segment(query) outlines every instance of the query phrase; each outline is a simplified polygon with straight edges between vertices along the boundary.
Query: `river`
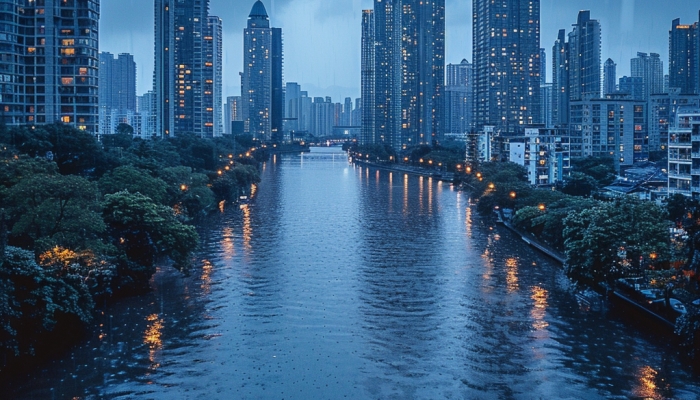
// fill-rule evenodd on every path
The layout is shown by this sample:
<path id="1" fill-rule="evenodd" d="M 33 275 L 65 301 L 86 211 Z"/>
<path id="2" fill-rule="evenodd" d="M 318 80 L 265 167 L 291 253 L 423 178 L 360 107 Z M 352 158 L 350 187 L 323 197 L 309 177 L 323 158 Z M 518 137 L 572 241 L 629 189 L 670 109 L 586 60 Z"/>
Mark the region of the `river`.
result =
<path id="1" fill-rule="evenodd" d="M 14 399 L 427 399 L 528 399 L 665 398 L 694 399 L 700 397 L 700 382 L 677 356 L 675 348 L 616 319 L 614 315 L 580 305 L 561 268 L 514 237 L 511 233 L 478 217 L 468 195 L 433 179 L 350 165 L 340 149 L 313 149 L 310 154 L 277 156 L 262 167 L 262 183 L 254 189 L 250 205 L 242 209 L 231 207 L 212 217 L 200 229 L 203 243 L 193 275 L 185 278 L 170 268 L 159 268 L 150 294 L 121 301 L 98 318 L 99 329 L 89 341 L 2 391 Z"/>

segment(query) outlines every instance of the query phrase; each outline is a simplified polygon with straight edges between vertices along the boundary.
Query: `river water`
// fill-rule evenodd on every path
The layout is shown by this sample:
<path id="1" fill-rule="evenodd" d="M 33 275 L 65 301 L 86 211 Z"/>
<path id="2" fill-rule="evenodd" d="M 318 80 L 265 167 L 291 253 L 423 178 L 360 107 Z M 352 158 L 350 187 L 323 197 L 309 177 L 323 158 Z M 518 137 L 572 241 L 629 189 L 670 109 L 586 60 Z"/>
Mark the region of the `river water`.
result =
<path id="1" fill-rule="evenodd" d="M 119 302 L 99 318 L 99 330 L 91 340 L 2 391 L 17 399 L 425 399 L 493 399 L 700 398 L 700 382 L 679 359 L 674 348 L 623 323 L 613 316 L 581 305 L 560 267 L 514 238 L 511 233 L 478 217 L 467 194 L 456 191 L 448 184 L 425 178 L 349 165 L 340 149 L 314 149 L 310 154 L 278 156 L 263 166 L 262 179 L 246 209 L 230 208 L 211 218 L 201 229 L 203 243 L 193 275 L 186 278 L 165 267 L 155 276 L 151 294 Z"/>

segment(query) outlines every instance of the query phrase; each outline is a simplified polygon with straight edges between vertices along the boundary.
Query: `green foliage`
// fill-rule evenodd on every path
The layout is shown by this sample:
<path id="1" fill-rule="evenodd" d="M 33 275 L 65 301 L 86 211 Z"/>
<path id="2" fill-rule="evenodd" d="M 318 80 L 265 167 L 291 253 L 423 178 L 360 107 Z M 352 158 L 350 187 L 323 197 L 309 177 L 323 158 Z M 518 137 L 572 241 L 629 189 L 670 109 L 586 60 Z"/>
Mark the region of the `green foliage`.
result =
<path id="1" fill-rule="evenodd" d="M 573 172 L 566 180 L 561 192 L 574 196 L 589 197 L 593 192 L 599 188 L 598 183 L 592 176 L 578 172 Z"/>
<path id="2" fill-rule="evenodd" d="M 95 184 L 79 176 L 45 175 L 35 175 L 22 180 L 7 191 L 8 211 L 13 220 L 12 236 L 31 239 L 27 244 L 34 247 L 37 253 L 57 245 L 74 249 L 83 249 L 99 247 L 99 234 L 104 231 L 105 226 L 100 216 L 99 193 Z"/>
<path id="3" fill-rule="evenodd" d="M 681 222 L 686 216 L 690 210 L 697 208 L 700 205 L 697 200 L 691 198 L 678 193 L 669 196 L 665 201 L 665 206 L 671 221 L 677 221 Z"/>
<path id="4" fill-rule="evenodd" d="M 687 353 L 691 357 L 697 357 L 697 353 L 700 348 L 700 310 L 696 307 L 691 307 L 686 311 L 688 312 L 678 317 L 675 323 L 675 334 L 679 337 L 681 346 L 684 347 Z"/>
<path id="5" fill-rule="evenodd" d="M 175 262 L 175 266 L 181 270 L 186 270 L 190 264 L 190 256 L 197 246 L 199 238 L 196 232 L 192 226 L 182 224 L 175 216 L 171 208 L 156 204 L 149 198 L 137 193 L 121 192 L 105 196 L 103 215 L 114 241 L 114 245 L 123 252 L 128 260 L 135 263 L 149 268 L 153 266 L 156 259 L 161 256 L 167 256 Z"/>
<path id="6" fill-rule="evenodd" d="M 13 247 L 7 247 L 4 262 L 0 269 L 0 282 L 4 289 L 0 295 L 0 352 L 10 356 L 33 355 L 37 347 L 41 345 L 46 334 L 58 328 L 71 329 L 74 324 L 85 325 L 91 321 L 91 312 L 94 305 L 87 287 L 79 276 L 69 273 L 62 274 L 54 268 L 43 268 L 36 264 L 33 253 Z"/>
<path id="7" fill-rule="evenodd" d="M 567 272 L 573 278 L 580 281 L 596 283 L 609 283 L 622 276 L 638 271 L 640 259 L 649 262 L 653 254 L 654 260 L 667 260 L 669 256 L 669 245 L 668 224 L 664 210 L 650 202 L 644 202 L 628 198 L 623 198 L 611 203 L 601 203 L 597 206 L 571 213 L 564 221 L 563 235 L 565 242 L 567 261 Z"/>
<path id="8" fill-rule="evenodd" d="M 597 183 L 601 187 L 609 185 L 615 181 L 616 177 L 616 173 L 614 160 L 609 157 L 589 157 L 585 158 L 572 159 L 571 163 L 574 171 L 587 175 L 593 178 Z"/>
<path id="9" fill-rule="evenodd" d="M 18 183 L 22 180 L 37 175 L 57 175 L 58 169 L 55 163 L 44 158 L 32 158 L 26 155 L 22 155 L 15 158 L 6 160 L 0 164 L 0 185 L 8 188 Z"/>
<path id="10" fill-rule="evenodd" d="M 150 198 L 155 202 L 161 204 L 166 204 L 167 196 L 167 189 L 168 185 L 162 179 L 153 177 L 146 171 L 130 166 L 121 166 L 105 174 L 99 181 L 99 186 L 104 194 L 110 194 L 126 190 L 132 193 L 140 193 Z"/>

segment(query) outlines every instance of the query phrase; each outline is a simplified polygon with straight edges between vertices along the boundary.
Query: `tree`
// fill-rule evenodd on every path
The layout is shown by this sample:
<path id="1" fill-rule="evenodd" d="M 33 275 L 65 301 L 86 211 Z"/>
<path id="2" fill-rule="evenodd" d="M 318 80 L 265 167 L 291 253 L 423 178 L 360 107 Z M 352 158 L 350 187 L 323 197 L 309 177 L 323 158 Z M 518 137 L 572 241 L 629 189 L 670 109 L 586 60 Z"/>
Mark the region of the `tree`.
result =
<path id="1" fill-rule="evenodd" d="M 116 129 L 116 133 L 118 134 L 125 135 L 132 135 L 134 134 L 134 130 L 132 126 L 128 124 L 124 123 L 119 123 Z"/>
<path id="2" fill-rule="evenodd" d="M 598 183 L 592 176 L 578 172 L 573 172 L 566 180 L 561 192 L 574 196 L 589 197 L 593 191 L 598 190 Z"/>
<path id="3" fill-rule="evenodd" d="M 166 182 L 159 178 L 152 177 L 147 171 L 136 168 L 132 166 L 121 166 L 104 175 L 99 181 L 99 186 L 103 193 L 110 194 L 126 190 L 132 193 L 140 193 L 150 198 L 155 202 L 161 204 L 166 204 L 167 198 L 167 186 Z"/>
<path id="4" fill-rule="evenodd" d="M 119 192 L 105 196 L 103 216 L 108 226 L 114 245 L 126 256 L 127 260 L 145 267 L 146 271 L 140 271 L 135 280 L 143 282 L 148 280 L 153 271 L 154 263 L 158 257 L 166 256 L 173 260 L 178 269 L 185 270 L 189 267 L 191 254 L 196 249 L 199 239 L 195 229 L 178 221 L 172 209 L 155 203 L 150 198 L 138 193 Z"/>
<path id="5" fill-rule="evenodd" d="M 33 246 L 38 253 L 57 245 L 77 250 L 88 249 L 96 250 L 101 248 L 100 234 L 104 231 L 105 226 L 100 215 L 99 193 L 96 184 L 78 176 L 46 175 L 35 175 L 22 180 L 7 191 L 8 196 L 9 212 L 14 222 L 11 229 L 13 237 L 29 247 Z"/>
<path id="6" fill-rule="evenodd" d="M 669 244 L 668 225 L 665 212 L 662 208 L 650 202 L 645 202 L 625 197 L 610 203 L 600 203 L 595 207 L 583 209 L 577 212 L 572 212 L 564 221 L 563 234 L 567 258 L 567 272 L 573 279 L 587 282 L 612 284 L 614 280 L 624 275 L 648 267 L 641 262 L 660 262 L 669 258 Z"/>
<path id="7" fill-rule="evenodd" d="M 0 353 L 12 357 L 23 355 L 34 355 L 38 349 L 50 347 L 58 342 L 70 340 L 76 330 L 80 330 L 91 321 L 94 304 L 87 288 L 80 277 L 70 274 L 59 276 L 53 268 L 41 268 L 34 260 L 34 253 L 14 247 L 7 247 L 3 264 L 0 267 L 0 284 L 4 288 L 0 293 Z M 50 341 L 45 337 L 52 332 L 57 332 L 62 335 L 53 334 Z"/>

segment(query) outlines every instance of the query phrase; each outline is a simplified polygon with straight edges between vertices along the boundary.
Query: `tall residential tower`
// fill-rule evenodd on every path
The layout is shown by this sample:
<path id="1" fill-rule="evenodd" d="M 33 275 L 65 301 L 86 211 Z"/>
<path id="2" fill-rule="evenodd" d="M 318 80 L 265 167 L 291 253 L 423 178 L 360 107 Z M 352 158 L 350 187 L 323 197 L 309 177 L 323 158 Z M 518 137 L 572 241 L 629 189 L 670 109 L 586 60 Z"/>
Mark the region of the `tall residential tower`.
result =
<path id="1" fill-rule="evenodd" d="M 245 131 L 258 139 L 266 141 L 279 141 L 283 133 L 282 123 L 284 116 L 284 90 L 282 86 L 282 36 L 281 29 L 270 27 L 269 17 L 262 2 L 257 0 L 252 7 L 244 34 L 244 69 L 242 75 L 242 86 L 243 118 L 245 122 Z"/>
<path id="2" fill-rule="evenodd" d="M 516 132 L 531 124 L 538 123 L 540 118 L 540 0 L 506 0 L 495 2 L 491 0 L 473 0 L 473 50 L 475 121 L 477 131 L 488 125 L 495 126 L 497 130 L 505 132 Z"/>

